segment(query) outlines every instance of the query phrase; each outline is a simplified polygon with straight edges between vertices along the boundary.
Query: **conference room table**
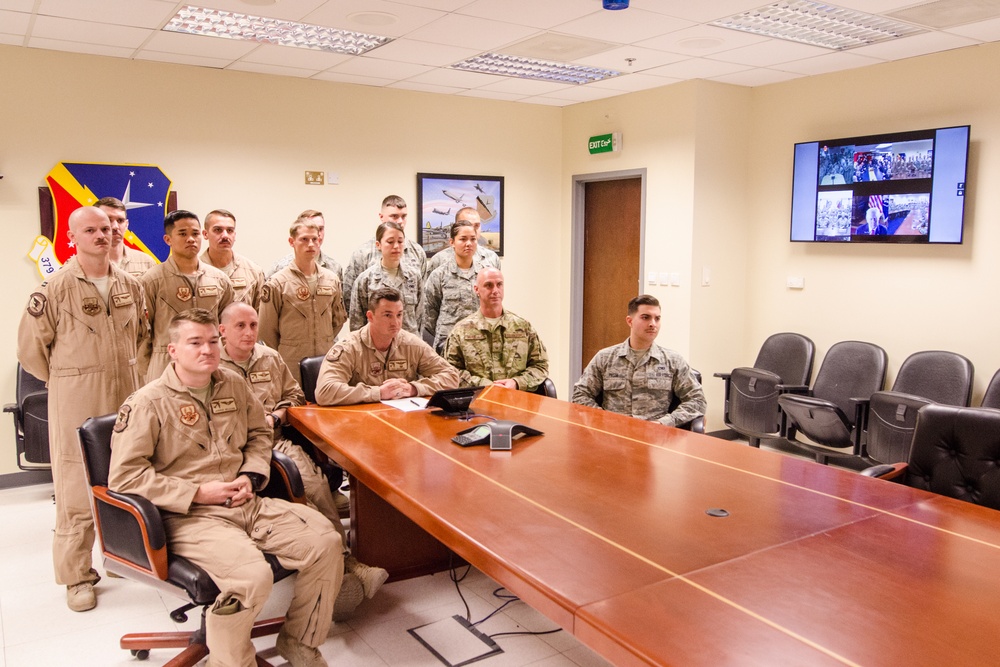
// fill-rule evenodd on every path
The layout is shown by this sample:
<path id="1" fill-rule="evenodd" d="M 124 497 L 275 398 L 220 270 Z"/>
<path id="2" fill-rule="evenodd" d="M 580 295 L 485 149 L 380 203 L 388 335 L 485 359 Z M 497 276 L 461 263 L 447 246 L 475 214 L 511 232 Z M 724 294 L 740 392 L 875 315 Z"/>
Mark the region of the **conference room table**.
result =
<path id="1" fill-rule="evenodd" d="M 361 561 L 386 566 L 395 578 L 447 567 L 449 551 L 479 569 L 616 665 L 990 665 L 1000 664 L 1000 512 L 810 461 L 494 385 L 482 392 L 471 407 L 477 414 L 524 423 L 545 434 L 516 441 L 511 452 L 459 446 L 449 440 L 459 431 L 486 419 L 456 420 L 424 410 L 405 412 L 380 404 L 339 407 L 304 406 L 289 410 L 291 424 L 352 475 L 352 547 Z"/>

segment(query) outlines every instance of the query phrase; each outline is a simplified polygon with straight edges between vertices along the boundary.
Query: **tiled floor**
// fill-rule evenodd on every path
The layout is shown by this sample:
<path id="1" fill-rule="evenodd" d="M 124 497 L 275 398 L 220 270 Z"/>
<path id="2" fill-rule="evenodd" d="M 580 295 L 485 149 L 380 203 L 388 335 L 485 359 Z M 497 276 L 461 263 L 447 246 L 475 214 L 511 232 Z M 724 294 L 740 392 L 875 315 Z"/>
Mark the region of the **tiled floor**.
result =
<path id="1" fill-rule="evenodd" d="M 70 612 L 65 605 L 65 589 L 53 583 L 51 561 L 51 532 L 54 521 L 51 484 L 0 491 L 0 524 L 3 528 L 0 553 L 0 667 L 43 667 L 70 664 L 82 667 L 161 666 L 171 657 L 172 650 L 153 650 L 148 661 L 141 664 L 118 647 L 118 639 L 126 632 L 175 629 L 166 612 L 181 605 L 181 599 L 164 596 L 146 586 L 125 580 L 104 578 L 97 586 L 99 602 L 97 609 L 83 613 Z M 322 651 L 332 666 L 343 667 L 378 667 L 400 665 L 411 667 L 441 667 L 441 663 L 408 633 L 407 629 L 466 612 L 448 572 L 385 585 L 374 599 L 364 601 L 350 622 L 334 624 Z M 504 652 L 475 664 L 485 667 L 517 667 L 528 665 L 543 667 L 604 666 L 606 662 L 562 630 L 551 635 L 500 637 L 496 640 Z M 522 602 L 516 602 L 477 627 L 486 634 L 515 631 L 546 631 L 557 626 Z M 475 622 L 481 619 L 504 602 L 491 594 L 499 585 L 473 569 L 460 585 Z M 281 616 L 290 596 L 290 579 L 279 583 L 262 617 Z M 273 651 L 273 637 L 255 640 L 268 658 L 278 666 L 286 663 Z M 185 627 L 198 623 L 194 613 Z M 95 554 L 95 567 L 102 569 Z"/>

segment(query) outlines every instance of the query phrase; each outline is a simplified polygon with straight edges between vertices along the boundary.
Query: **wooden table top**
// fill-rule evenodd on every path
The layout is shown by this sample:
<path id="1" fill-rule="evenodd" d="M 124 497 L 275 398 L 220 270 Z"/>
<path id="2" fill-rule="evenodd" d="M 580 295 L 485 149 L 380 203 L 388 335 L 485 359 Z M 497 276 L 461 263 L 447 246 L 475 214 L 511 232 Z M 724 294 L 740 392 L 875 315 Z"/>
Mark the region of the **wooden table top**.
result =
<path id="1" fill-rule="evenodd" d="M 403 412 L 379 404 L 338 408 L 291 408 L 291 423 L 361 481 L 454 551 L 618 665 L 821 664 L 888 665 L 996 664 L 1000 638 L 1000 512 L 783 455 L 531 394 L 491 386 L 472 405 L 478 413 L 529 424 L 546 435 L 516 442 L 512 452 L 492 452 L 486 447 L 460 448 L 449 439 L 471 423 L 419 412 Z M 711 509 L 726 509 L 727 517 L 709 516 Z"/>

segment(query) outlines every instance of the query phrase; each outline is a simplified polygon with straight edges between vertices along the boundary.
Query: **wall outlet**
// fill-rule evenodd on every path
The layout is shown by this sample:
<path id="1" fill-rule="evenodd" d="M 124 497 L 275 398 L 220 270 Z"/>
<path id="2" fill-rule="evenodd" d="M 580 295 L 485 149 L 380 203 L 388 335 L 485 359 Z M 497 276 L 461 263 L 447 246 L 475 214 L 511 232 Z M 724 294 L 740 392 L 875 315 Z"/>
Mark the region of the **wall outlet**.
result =
<path id="1" fill-rule="evenodd" d="M 310 185 L 324 185 L 324 172 L 320 171 L 305 171 L 305 184 Z"/>

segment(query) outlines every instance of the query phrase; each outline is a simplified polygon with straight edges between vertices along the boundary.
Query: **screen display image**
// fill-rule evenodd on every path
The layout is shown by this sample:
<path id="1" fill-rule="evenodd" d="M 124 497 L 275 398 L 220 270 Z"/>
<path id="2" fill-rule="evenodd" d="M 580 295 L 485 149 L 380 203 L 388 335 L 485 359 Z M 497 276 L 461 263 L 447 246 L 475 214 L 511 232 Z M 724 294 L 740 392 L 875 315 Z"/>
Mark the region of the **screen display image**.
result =
<path id="1" fill-rule="evenodd" d="M 969 126 L 956 127 L 819 141 L 796 144 L 794 156 L 791 240 L 810 242 L 889 243 L 962 243 L 965 186 L 969 140 Z"/>

